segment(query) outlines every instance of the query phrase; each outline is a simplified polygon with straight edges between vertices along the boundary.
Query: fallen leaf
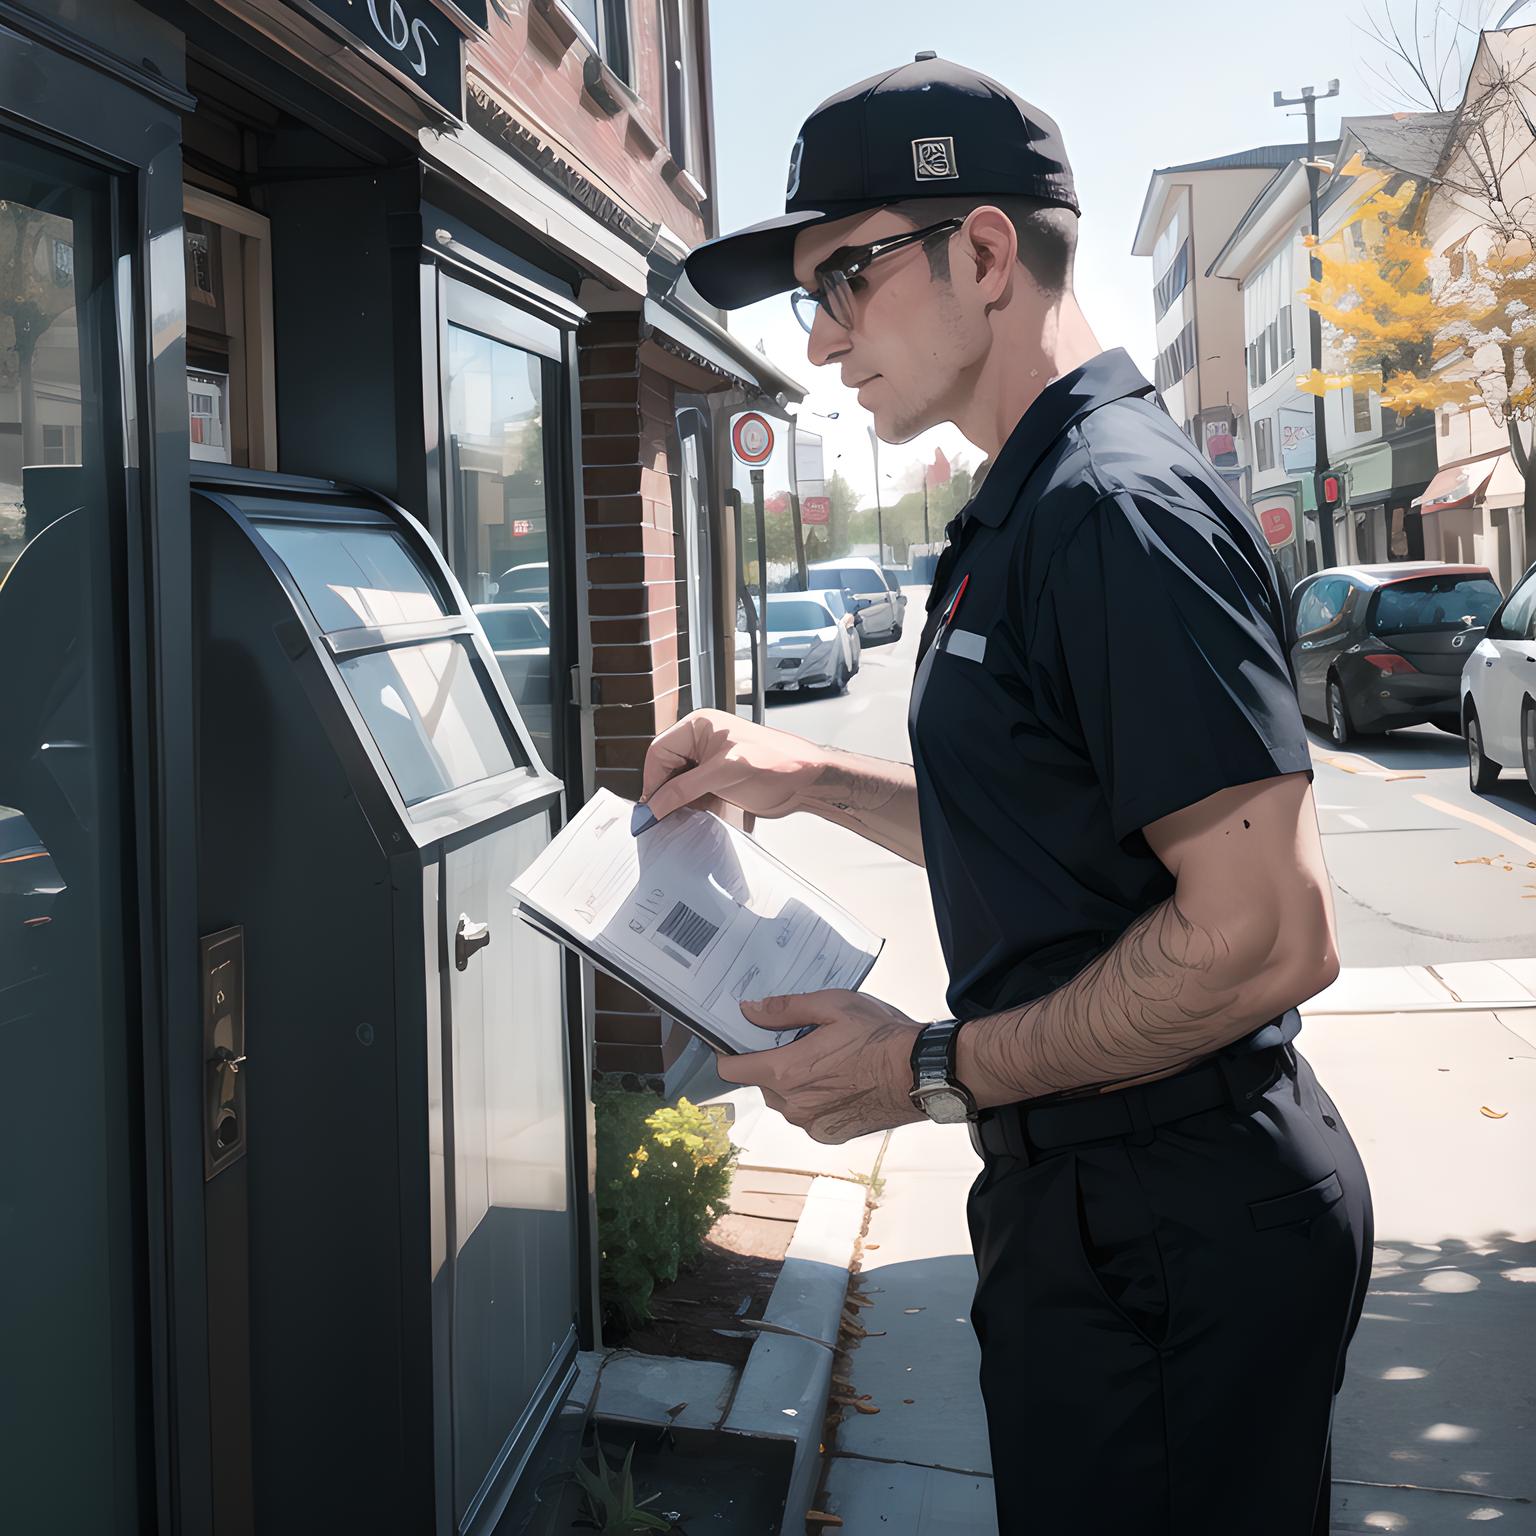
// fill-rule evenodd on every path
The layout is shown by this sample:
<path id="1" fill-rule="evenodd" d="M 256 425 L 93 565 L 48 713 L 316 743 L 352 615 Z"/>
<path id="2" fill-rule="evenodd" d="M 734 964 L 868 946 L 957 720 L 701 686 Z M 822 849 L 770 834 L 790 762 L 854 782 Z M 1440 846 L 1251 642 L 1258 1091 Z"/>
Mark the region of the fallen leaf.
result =
<path id="1" fill-rule="evenodd" d="M 735 1311 L 735 1316 L 739 1318 L 743 1316 L 749 1310 L 751 1303 L 751 1299 L 750 1295 L 744 1295 Z"/>
<path id="2" fill-rule="evenodd" d="M 844 1523 L 842 1517 L 831 1513 L 812 1509 L 806 1511 L 805 1516 L 806 1523 L 813 1523 L 830 1527 L 841 1527 Z"/>
<path id="3" fill-rule="evenodd" d="M 666 1416 L 670 1419 L 674 1419 L 684 1411 L 688 1405 L 686 1400 L 675 1405 L 666 1411 Z"/>
<path id="4" fill-rule="evenodd" d="M 874 1338 L 887 1336 L 884 1329 L 879 1331 L 866 1331 L 863 1337 Z"/>
<path id="5" fill-rule="evenodd" d="M 1443 1067 L 1439 1067 L 1436 1071 L 1443 1073 L 1448 1073 L 1451 1069 Z"/>
<path id="6" fill-rule="evenodd" d="M 1426 776 L 1422 773 L 1413 772 L 1415 773 L 1402 773 L 1389 775 L 1385 776 L 1384 782 L 1391 782 L 1406 779 L 1421 779 Z"/>
<path id="7" fill-rule="evenodd" d="M 853 1405 L 855 1410 L 863 1414 L 872 1415 L 880 1413 L 880 1409 L 872 1404 L 860 1401 L 856 1401 Z"/>
<path id="8" fill-rule="evenodd" d="M 865 1243 L 864 1246 L 867 1250 L 876 1250 L 882 1246 L 878 1243 Z M 1536 868 L 1536 862 L 1533 862 L 1531 867 Z"/>
<path id="9" fill-rule="evenodd" d="M 1480 1108 L 1480 1114 L 1491 1119 L 1502 1119 L 1507 1117 L 1508 1112 L 1494 1110 L 1485 1105 Z"/>
<path id="10" fill-rule="evenodd" d="M 904 1310 L 907 1315 L 911 1315 L 919 1313 L 926 1309 L 923 1307 L 910 1307 Z"/>
<path id="11" fill-rule="evenodd" d="M 903 1403 L 907 1405 L 911 1405 L 915 1403 L 915 1399 L 904 1399 Z"/>

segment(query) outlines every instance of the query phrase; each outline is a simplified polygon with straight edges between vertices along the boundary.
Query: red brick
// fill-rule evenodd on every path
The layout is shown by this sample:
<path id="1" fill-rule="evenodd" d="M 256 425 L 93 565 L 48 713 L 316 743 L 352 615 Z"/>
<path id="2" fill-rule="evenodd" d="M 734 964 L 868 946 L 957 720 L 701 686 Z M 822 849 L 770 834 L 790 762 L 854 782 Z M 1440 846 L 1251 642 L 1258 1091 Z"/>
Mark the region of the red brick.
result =
<path id="1" fill-rule="evenodd" d="M 592 587 L 588 593 L 588 611 L 594 618 L 674 611 L 676 606 L 675 582 L 657 581 L 652 583 Z"/>
<path id="2" fill-rule="evenodd" d="M 583 482 L 585 496 L 589 499 L 596 497 L 626 497 L 638 495 L 644 490 L 644 476 L 650 472 L 638 466 L 625 467 L 600 466 L 585 469 Z"/>
<path id="3" fill-rule="evenodd" d="M 676 610 L 671 609 L 664 612 L 637 613 L 620 616 L 594 618 L 590 626 L 594 645 L 650 643 L 677 633 Z"/>
<path id="4" fill-rule="evenodd" d="M 600 436 L 629 435 L 638 438 L 642 429 L 642 418 L 639 409 L 623 407 L 592 407 L 583 409 L 581 413 L 581 428 L 584 439 Z"/>
<path id="5" fill-rule="evenodd" d="M 614 793 L 629 799 L 637 799 L 644 788 L 641 770 L 605 769 L 598 769 L 595 776 L 597 787 L 607 789 Z"/>
<path id="6" fill-rule="evenodd" d="M 582 377 L 579 387 L 580 401 L 583 406 L 605 404 L 632 404 L 638 401 L 640 388 L 638 377 L 609 376 L 592 378 Z"/>
<path id="7" fill-rule="evenodd" d="M 634 348 L 620 345 L 584 348 L 579 351 L 579 372 L 583 379 L 609 377 L 637 376 L 639 367 Z"/>
<path id="8" fill-rule="evenodd" d="M 676 560 L 669 551 L 642 556 L 638 555 L 599 556 L 588 558 L 587 569 L 589 581 L 598 585 L 633 584 L 641 581 L 652 582 L 669 582 L 678 580 L 678 569 Z"/>
<path id="9" fill-rule="evenodd" d="M 595 741 L 595 759 L 597 768 L 629 772 L 641 771 L 650 742 L 652 738 L 645 737 L 601 737 Z"/>
<path id="10" fill-rule="evenodd" d="M 658 530 L 642 521 L 638 513 L 628 526 L 612 521 L 589 523 L 586 535 L 588 555 L 626 554 L 675 556 L 675 539 L 667 530 Z"/>
<path id="11" fill-rule="evenodd" d="M 581 449 L 583 463 L 589 466 L 612 465 L 640 465 L 650 467 L 649 459 L 633 436 L 613 436 L 609 437 L 588 437 L 583 439 Z"/>

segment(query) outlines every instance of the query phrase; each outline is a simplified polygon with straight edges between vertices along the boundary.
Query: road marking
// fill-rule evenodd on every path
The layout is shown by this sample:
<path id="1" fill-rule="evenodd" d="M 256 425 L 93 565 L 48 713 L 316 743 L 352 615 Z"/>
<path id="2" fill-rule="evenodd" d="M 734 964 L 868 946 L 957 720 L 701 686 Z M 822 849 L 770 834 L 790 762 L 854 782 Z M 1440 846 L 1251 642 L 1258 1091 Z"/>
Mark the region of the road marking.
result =
<path id="1" fill-rule="evenodd" d="M 1370 776 L 1385 776 L 1389 770 L 1357 753 L 1329 753 L 1319 752 L 1313 749 L 1312 754 L 1315 760 L 1352 774 Z"/>
<path id="2" fill-rule="evenodd" d="M 1340 819 L 1362 829 L 1366 829 L 1366 824 L 1364 820 L 1358 816 L 1348 813 L 1340 813 Z"/>
<path id="3" fill-rule="evenodd" d="M 1418 793 L 1414 798 L 1435 809 L 1480 827 L 1532 853 L 1536 853 L 1536 842 L 1516 834 L 1489 818 L 1426 794 Z"/>

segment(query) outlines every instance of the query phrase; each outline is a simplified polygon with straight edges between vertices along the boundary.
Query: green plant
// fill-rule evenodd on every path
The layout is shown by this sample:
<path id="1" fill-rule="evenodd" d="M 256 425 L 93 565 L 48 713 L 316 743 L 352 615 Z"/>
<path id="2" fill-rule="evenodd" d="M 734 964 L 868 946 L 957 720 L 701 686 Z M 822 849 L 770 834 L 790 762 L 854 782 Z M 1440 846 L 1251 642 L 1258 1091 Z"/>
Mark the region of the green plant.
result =
<path id="1" fill-rule="evenodd" d="M 632 1328 L 649 1321 L 649 1300 L 656 1285 L 676 1279 L 679 1268 L 698 1257 L 705 1234 L 725 1210 L 735 1153 L 728 1136 L 723 1106 L 701 1107 L 681 1098 L 675 1107 L 659 1107 L 650 1095 L 606 1089 L 596 1097 L 597 1193 L 603 1300 Z"/>
<path id="2" fill-rule="evenodd" d="M 635 1448 L 632 1444 L 626 1454 L 620 1473 L 616 1478 L 603 1452 L 601 1441 L 596 1440 L 597 1471 L 578 1463 L 574 1472 L 587 1500 L 589 1516 L 599 1531 L 615 1533 L 620 1536 L 649 1531 L 669 1532 L 675 1529 L 673 1522 L 644 1510 L 643 1506 L 660 1497 L 659 1493 L 639 1501 L 635 1500 L 631 1466 Z"/>

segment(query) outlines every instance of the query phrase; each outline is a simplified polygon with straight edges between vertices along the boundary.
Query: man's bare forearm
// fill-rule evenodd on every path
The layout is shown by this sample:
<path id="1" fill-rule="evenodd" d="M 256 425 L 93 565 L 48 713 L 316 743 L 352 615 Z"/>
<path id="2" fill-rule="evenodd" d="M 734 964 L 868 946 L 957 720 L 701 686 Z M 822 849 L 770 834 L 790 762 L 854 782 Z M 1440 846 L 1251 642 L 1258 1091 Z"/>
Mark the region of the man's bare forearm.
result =
<path id="1" fill-rule="evenodd" d="M 911 765 L 823 747 L 822 764 L 812 784 L 800 796 L 796 807 L 852 830 L 919 866 L 924 864 L 914 771 Z"/>
<path id="2" fill-rule="evenodd" d="M 1294 947 L 1233 942 L 1212 920 L 1194 921 L 1174 895 L 1140 916 L 1113 946 L 1062 987 L 1025 1007 L 971 1021 L 958 1036 L 957 1074 L 983 1108 L 1047 1095 L 1120 1086 L 1169 1074 L 1239 1038 L 1311 995 L 1329 979 L 1314 953 L 1306 958 Z"/>

